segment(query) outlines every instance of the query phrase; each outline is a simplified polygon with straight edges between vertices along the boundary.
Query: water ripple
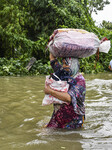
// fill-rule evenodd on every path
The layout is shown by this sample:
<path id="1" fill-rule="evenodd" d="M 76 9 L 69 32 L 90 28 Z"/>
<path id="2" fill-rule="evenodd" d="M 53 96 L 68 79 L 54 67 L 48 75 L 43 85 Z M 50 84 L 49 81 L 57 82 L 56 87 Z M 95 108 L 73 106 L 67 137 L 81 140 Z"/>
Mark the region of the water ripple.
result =
<path id="1" fill-rule="evenodd" d="M 48 141 L 44 141 L 36 139 L 36 140 L 31 141 L 27 143 L 26 144 L 26 145 L 30 145 L 41 144 L 46 144 L 47 142 Z"/>

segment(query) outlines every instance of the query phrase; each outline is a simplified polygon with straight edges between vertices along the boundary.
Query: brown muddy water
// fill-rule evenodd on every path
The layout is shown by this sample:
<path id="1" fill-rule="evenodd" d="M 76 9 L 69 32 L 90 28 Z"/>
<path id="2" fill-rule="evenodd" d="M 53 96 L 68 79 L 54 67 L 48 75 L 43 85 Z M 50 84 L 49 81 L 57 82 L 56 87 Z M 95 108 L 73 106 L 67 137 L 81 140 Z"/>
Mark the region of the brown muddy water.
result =
<path id="1" fill-rule="evenodd" d="M 85 103 L 86 109 L 86 119 L 84 125 L 82 129 L 74 130 L 66 130 L 60 129 L 56 130 L 43 128 L 43 127 L 49 120 L 51 116 L 53 110 L 52 105 L 48 106 L 42 106 L 42 100 L 44 96 L 43 90 L 44 86 L 45 76 L 25 77 L 0 77 L 0 150 L 60 150 L 103 150 L 112 150 L 112 72 L 107 72 L 109 73 L 105 73 L 94 75 L 84 75 L 86 82 L 86 99 Z"/>

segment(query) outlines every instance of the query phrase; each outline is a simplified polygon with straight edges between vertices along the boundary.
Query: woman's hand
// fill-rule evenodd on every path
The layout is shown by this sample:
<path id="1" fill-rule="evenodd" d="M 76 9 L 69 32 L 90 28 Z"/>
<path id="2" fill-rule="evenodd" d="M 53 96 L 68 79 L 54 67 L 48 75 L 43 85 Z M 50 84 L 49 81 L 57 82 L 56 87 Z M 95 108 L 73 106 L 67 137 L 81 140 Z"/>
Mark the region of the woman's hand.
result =
<path id="1" fill-rule="evenodd" d="M 49 56 L 50 60 L 51 61 L 55 59 L 55 58 L 51 52 Z"/>
<path id="2" fill-rule="evenodd" d="M 66 92 L 62 92 L 51 89 L 49 85 L 46 85 L 44 89 L 45 94 L 49 94 L 65 102 L 67 102 L 71 103 L 71 96 Z"/>
<path id="3" fill-rule="evenodd" d="M 44 89 L 45 94 L 51 94 L 52 89 L 51 89 L 49 85 L 47 84 Z"/>

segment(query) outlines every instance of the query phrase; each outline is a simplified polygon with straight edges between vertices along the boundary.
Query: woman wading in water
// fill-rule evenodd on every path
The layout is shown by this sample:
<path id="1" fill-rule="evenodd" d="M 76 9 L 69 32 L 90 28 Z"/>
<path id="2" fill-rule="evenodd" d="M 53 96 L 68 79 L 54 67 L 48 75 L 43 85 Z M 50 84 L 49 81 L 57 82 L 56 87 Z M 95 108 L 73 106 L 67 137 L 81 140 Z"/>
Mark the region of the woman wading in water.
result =
<path id="1" fill-rule="evenodd" d="M 67 102 L 67 105 L 66 103 L 60 104 L 53 104 L 54 106 L 54 110 L 51 118 L 48 124 L 47 125 L 48 128 L 64 128 L 73 129 L 80 128 L 83 126 L 83 122 L 85 117 L 85 105 L 84 107 L 85 95 L 86 91 L 85 80 L 83 76 L 79 72 L 79 63 L 78 59 L 74 58 L 65 58 L 65 61 L 63 58 L 63 61 L 62 68 L 67 69 L 69 68 L 71 71 L 71 76 L 64 78 L 68 78 L 69 87 L 68 92 L 60 92 L 52 89 L 47 85 L 44 90 L 45 94 L 49 94 L 65 102 Z M 56 72 L 60 66 L 60 64 L 51 53 L 50 55 L 50 62 L 53 69 Z"/>

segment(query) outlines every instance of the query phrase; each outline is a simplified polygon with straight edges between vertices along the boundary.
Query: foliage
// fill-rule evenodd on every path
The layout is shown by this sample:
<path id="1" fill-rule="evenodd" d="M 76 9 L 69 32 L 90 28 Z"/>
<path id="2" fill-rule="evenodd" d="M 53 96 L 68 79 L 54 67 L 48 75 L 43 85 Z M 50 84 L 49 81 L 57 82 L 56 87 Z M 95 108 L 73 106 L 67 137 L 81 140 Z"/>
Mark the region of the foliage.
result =
<path id="1" fill-rule="evenodd" d="M 112 30 L 112 22 L 106 21 L 104 19 L 101 25 L 102 28 L 105 28 L 109 30 Z"/>
<path id="2" fill-rule="evenodd" d="M 1 66 L 0 67 L 0 75 L 36 74 L 45 73 L 47 74 L 50 70 L 49 69 L 50 65 L 49 64 L 49 52 L 45 50 L 49 39 L 49 37 L 56 28 L 75 28 L 84 29 L 88 31 L 93 32 L 101 39 L 105 36 L 111 40 L 112 34 L 112 26 L 111 22 L 103 22 L 100 28 L 96 27 L 92 19 L 91 14 L 93 11 L 97 13 L 97 10 L 102 10 L 105 5 L 109 4 L 108 0 L 62 0 L 12 0 L 8 1 L 2 0 L 0 2 L 0 58 L 1 56 L 0 62 Z M 95 61 L 95 56 L 91 56 L 91 57 L 80 60 L 81 67 L 81 71 L 86 72 L 84 73 L 100 72 L 108 68 L 108 64 L 111 58 L 112 54 L 112 50 L 107 54 L 100 54 L 100 59 L 97 63 L 94 69 Z M 33 55 L 37 60 L 29 72 L 25 68 L 26 63 Z M 2 61 L 4 64 L 3 66 Z"/>
<path id="3" fill-rule="evenodd" d="M 105 6 L 106 5 L 110 4 L 109 0 L 84 0 L 86 3 L 87 5 L 88 3 L 89 9 L 90 14 L 92 14 L 93 11 L 94 13 L 95 11 L 96 15 L 98 10 L 103 10 L 103 9 Z"/>
<path id="4" fill-rule="evenodd" d="M 17 55 L 21 53 L 23 54 L 27 51 L 28 55 L 30 56 L 34 55 L 37 59 L 42 59 L 45 54 L 45 48 L 47 44 L 49 36 L 53 31 L 55 29 L 64 26 L 71 28 L 84 28 L 88 30 L 92 29 L 91 28 L 90 25 L 94 27 L 93 22 L 91 18 L 87 12 L 84 8 L 82 4 L 78 3 L 77 1 L 69 0 L 59 0 L 61 1 L 55 0 L 42 0 L 44 1 L 38 0 L 18 0 L 12 1 L 14 0 L 8 1 L 2 0 L 0 3 L 1 4 L 0 9 L 1 7 L 0 16 L 0 39 L 1 49 L 0 56 L 9 58 L 12 57 L 14 58 L 16 54 Z"/>
<path id="5" fill-rule="evenodd" d="M 86 74 L 95 73 L 104 72 L 104 68 L 104 67 L 101 63 L 100 61 L 96 61 L 96 60 L 95 56 L 92 57 L 84 58 L 80 60 L 80 65 L 81 63 L 80 67 L 80 71 L 85 73 Z M 108 68 L 105 69 L 106 70 L 108 70 Z"/>
<path id="6" fill-rule="evenodd" d="M 46 74 L 50 74 L 52 71 L 52 69 L 49 63 L 47 64 L 43 64 L 41 60 L 37 60 L 29 71 L 26 69 L 26 65 L 27 65 L 30 59 L 31 58 L 24 58 L 24 56 L 21 56 L 20 59 L 16 59 L 10 58 L 12 59 L 8 60 L 5 58 L 0 58 L 0 76 L 14 76 L 23 75 L 21 76 L 26 75 L 33 75 Z"/>

